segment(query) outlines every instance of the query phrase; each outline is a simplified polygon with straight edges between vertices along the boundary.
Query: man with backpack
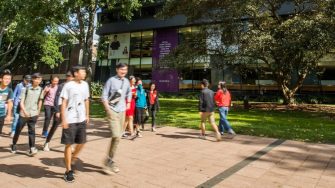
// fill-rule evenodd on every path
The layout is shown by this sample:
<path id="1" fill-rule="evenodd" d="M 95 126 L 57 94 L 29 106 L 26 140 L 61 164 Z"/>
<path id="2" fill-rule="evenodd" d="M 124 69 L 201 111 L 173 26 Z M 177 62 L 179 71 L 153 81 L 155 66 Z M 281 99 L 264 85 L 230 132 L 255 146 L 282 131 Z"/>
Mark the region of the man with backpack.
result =
<path id="1" fill-rule="evenodd" d="M 16 128 L 14 137 L 13 138 L 13 142 L 11 146 L 11 152 L 16 154 L 16 145 L 22 130 L 26 124 L 28 125 L 29 145 L 28 156 L 34 156 L 38 151 L 35 146 L 35 126 L 42 106 L 43 94 L 43 89 L 39 86 L 42 80 L 42 76 L 39 72 L 32 75 L 32 86 L 26 88 L 22 90 L 20 98 L 20 113 L 19 122 Z"/>

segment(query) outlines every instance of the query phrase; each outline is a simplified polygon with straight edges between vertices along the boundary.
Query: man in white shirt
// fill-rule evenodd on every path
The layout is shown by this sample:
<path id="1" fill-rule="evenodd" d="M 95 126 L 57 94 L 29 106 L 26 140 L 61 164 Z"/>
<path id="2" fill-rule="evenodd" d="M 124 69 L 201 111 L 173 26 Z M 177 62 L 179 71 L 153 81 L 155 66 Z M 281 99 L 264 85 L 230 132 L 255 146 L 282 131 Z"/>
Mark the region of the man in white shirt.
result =
<path id="1" fill-rule="evenodd" d="M 74 66 L 71 71 L 75 79 L 65 84 L 63 88 L 60 96 L 62 100 L 61 109 L 61 115 L 63 131 L 62 134 L 61 143 L 65 145 L 65 149 L 64 153 L 65 159 L 66 171 L 64 175 L 64 180 L 67 182 L 74 182 L 74 172 L 71 167 L 71 163 L 75 161 L 84 144 L 86 141 L 86 127 L 89 122 L 89 87 L 87 82 L 83 81 L 86 77 L 86 71 L 85 67 Z M 71 144 L 77 144 L 74 152 L 72 153 Z"/>

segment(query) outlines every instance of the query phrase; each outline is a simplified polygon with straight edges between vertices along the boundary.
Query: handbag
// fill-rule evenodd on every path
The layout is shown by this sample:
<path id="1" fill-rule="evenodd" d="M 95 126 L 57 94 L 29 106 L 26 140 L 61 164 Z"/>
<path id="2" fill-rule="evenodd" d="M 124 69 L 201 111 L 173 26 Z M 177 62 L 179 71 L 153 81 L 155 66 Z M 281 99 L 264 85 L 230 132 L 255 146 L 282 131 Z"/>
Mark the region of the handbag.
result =
<path id="1" fill-rule="evenodd" d="M 117 90 L 117 91 L 110 95 L 108 99 L 109 103 L 110 106 L 114 107 L 118 104 L 121 99 L 123 86 L 124 84 L 124 80 L 122 80 L 121 88 Z"/>

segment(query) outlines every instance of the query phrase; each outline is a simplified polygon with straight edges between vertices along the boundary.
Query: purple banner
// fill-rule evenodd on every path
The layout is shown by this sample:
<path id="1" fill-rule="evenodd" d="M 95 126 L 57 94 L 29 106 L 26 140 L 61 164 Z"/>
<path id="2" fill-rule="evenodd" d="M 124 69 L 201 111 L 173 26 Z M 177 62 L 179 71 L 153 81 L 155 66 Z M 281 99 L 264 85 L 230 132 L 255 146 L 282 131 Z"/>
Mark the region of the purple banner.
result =
<path id="1" fill-rule="evenodd" d="M 170 68 L 160 64 L 160 59 L 161 59 L 166 55 L 170 53 L 178 44 L 178 33 L 176 29 L 162 29 L 155 32 L 153 52 L 153 61 L 152 78 L 155 83 L 156 83 L 157 87 L 158 90 L 162 92 L 178 92 L 179 90 L 179 83 L 178 74 L 177 70 L 173 69 Z"/>

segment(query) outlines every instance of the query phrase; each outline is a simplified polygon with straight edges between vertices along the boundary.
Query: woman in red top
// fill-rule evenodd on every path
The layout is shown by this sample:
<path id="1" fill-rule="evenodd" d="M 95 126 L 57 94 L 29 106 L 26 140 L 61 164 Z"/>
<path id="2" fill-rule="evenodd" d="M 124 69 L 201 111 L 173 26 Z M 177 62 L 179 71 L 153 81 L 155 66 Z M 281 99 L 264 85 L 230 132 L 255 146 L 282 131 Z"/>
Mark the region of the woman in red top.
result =
<path id="1" fill-rule="evenodd" d="M 214 98 L 217 105 L 219 109 L 220 119 L 219 126 L 219 130 L 222 136 L 224 134 L 224 130 L 226 130 L 229 134 L 236 135 L 236 134 L 231 127 L 229 122 L 227 119 L 228 112 L 231 105 L 231 97 L 230 93 L 227 89 L 226 87 L 226 83 L 222 81 L 220 81 L 218 85 L 218 90 L 216 93 Z"/>
<path id="2" fill-rule="evenodd" d="M 149 85 L 150 90 L 147 94 L 147 102 L 149 107 L 149 111 L 151 115 L 152 119 L 152 132 L 156 132 L 156 115 L 159 110 L 160 107 L 159 102 L 158 95 L 159 95 L 157 90 L 156 87 L 155 83 L 150 83 L 150 87 Z"/>
<path id="3" fill-rule="evenodd" d="M 131 91 L 132 93 L 132 99 L 130 104 L 130 108 L 126 110 L 126 118 L 123 129 L 125 131 L 127 128 L 128 126 L 131 136 L 135 136 L 133 126 L 133 121 L 135 110 L 135 106 L 136 92 L 136 88 L 135 86 L 136 80 L 134 76 L 130 76 L 129 78 Z M 123 134 L 123 137 L 126 137 L 126 134 Z"/>

